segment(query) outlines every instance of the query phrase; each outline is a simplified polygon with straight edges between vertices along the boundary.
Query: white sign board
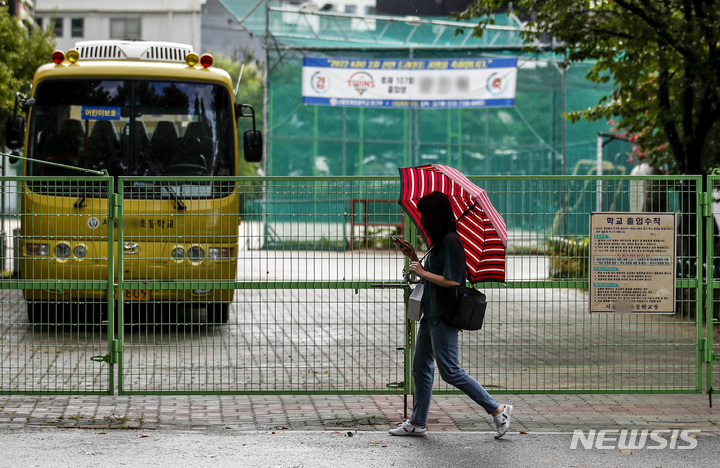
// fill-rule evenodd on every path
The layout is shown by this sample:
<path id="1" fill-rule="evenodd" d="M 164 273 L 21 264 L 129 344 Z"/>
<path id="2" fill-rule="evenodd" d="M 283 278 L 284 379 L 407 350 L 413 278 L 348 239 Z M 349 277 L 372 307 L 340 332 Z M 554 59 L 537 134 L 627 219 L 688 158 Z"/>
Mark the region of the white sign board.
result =
<path id="1" fill-rule="evenodd" d="M 590 312 L 675 313 L 676 227 L 677 218 L 675 213 L 647 213 L 599 212 L 591 214 L 590 227 L 590 272 L 589 276 Z"/>
<path id="2" fill-rule="evenodd" d="M 303 103 L 311 105 L 357 107 L 413 108 L 460 108 L 505 107 L 514 105 L 517 75 L 517 58 L 481 58 L 414 60 L 319 58 L 306 57 L 303 61 L 302 80 Z"/>

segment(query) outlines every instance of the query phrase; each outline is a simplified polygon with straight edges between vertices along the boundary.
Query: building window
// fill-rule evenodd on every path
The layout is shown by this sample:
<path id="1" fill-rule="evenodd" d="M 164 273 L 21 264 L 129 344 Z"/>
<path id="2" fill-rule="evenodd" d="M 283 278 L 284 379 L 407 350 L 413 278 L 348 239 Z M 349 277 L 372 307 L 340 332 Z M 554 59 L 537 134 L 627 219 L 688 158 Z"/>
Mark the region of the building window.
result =
<path id="1" fill-rule="evenodd" d="M 56 18 L 55 21 L 54 32 L 55 36 L 60 38 L 63 37 L 63 18 Z"/>
<path id="2" fill-rule="evenodd" d="M 345 8 L 345 13 L 352 14 L 358 13 L 357 12 L 357 7 L 354 5 L 346 5 Z"/>
<path id="3" fill-rule="evenodd" d="M 376 7 L 370 6 L 366 6 L 365 9 L 365 14 L 368 15 L 375 15 L 376 13 Z"/>
<path id="4" fill-rule="evenodd" d="M 42 29 L 43 27 L 43 18 L 39 17 L 36 17 L 35 20 L 36 25 L 40 28 Z"/>
<path id="5" fill-rule="evenodd" d="M 110 20 L 110 39 L 139 40 L 141 39 L 141 27 L 140 18 L 135 18 L 125 19 L 118 18 Z"/>
<path id="6" fill-rule="evenodd" d="M 72 18 L 71 21 L 71 37 L 77 38 L 80 37 L 84 37 L 84 18 Z"/>

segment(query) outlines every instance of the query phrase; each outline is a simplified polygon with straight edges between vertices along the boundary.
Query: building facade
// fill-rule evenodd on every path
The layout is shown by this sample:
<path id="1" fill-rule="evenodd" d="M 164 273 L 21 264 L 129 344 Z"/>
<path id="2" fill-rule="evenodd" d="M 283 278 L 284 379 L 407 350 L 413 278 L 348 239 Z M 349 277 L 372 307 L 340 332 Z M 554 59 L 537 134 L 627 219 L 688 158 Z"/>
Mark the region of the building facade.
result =
<path id="1" fill-rule="evenodd" d="M 176 42 L 191 44 L 195 50 L 202 53 L 207 52 L 228 56 L 261 58 L 264 54 L 262 36 L 258 34 L 257 28 L 250 28 L 238 22 L 238 16 L 231 14 L 258 8 L 264 10 L 266 5 L 257 5 L 257 0 L 128 0 L 118 3 L 88 0 L 13 0 L 17 5 L 17 10 L 25 16 L 32 15 L 34 7 L 35 22 L 44 28 L 56 17 L 55 30 L 58 49 L 69 50 L 77 41 L 115 39 L 130 40 L 150 40 Z M 376 14 L 376 0 L 336 0 L 332 1 L 314 0 L 289 0 L 274 3 L 292 9 L 330 12 L 361 16 Z M 255 29 L 254 35 L 248 29 Z"/>
<path id="2" fill-rule="evenodd" d="M 375 10 L 376 0 L 330 0 L 326 1 L 320 0 L 288 0 L 281 2 L 291 6 L 304 8 L 307 10 L 318 10 L 332 12 L 354 14 L 360 16 L 375 14 Z"/>
<path id="3" fill-rule="evenodd" d="M 192 45 L 195 50 L 201 50 L 201 29 L 203 0 L 125 0 L 121 2 L 101 2 L 85 0 L 35 0 L 35 21 L 44 28 L 56 17 L 55 32 L 57 40 L 57 47 L 62 50 L 71 49 L 77 41 L 117 39 L 124 40 L 148 40 L 178 42 Z"/>
<path id="4" fill-rule="evenodd" d="M 447 17 L 453 12 L 462 11 L 474 0 L 377 0 L 377 11 L 381 14 L 426 16 L 443 17 Z"/>

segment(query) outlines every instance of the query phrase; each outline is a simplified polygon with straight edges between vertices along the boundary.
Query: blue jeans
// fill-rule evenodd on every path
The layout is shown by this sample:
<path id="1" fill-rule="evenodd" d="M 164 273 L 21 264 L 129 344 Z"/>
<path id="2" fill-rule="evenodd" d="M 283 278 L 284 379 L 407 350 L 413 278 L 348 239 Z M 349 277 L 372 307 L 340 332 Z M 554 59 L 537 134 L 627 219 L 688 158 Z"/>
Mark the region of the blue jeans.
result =
<path id="1" fill-rule="evenodd" d="M 434 368 L 436 363 L 442 379 L 462 391 L 474 401 L 483 407 L 488 414 L 495 412 L 500 406 L 477 381 L 471 377 L 459 366 L 459 358 L 458 329 L 448 326 L 442 320 L 434 325 L 421 321 L 419 328 L 416 341 L 412 372 L 415 384 L 413 408 L 411 423 L 420 426 L 426 426 L 430 408 L 434 376 Z"/>

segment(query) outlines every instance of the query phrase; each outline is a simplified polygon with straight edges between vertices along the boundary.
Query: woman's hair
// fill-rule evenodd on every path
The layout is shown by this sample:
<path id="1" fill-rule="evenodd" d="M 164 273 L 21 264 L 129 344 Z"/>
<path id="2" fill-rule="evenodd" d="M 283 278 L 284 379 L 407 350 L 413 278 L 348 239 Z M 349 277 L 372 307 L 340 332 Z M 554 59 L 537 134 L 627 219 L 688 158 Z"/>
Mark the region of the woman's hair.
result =
<path id="1" fill-rule="evenodd" d="M 421 223 L 432 246 L 441 243 L 446 234 L 455 230 L 455 221 L 451 204 L 447 196 L 443 193 L 438 191 L 434 191 L 422 197 L 418 203 L 418 210 L 421 215 Z"/>

